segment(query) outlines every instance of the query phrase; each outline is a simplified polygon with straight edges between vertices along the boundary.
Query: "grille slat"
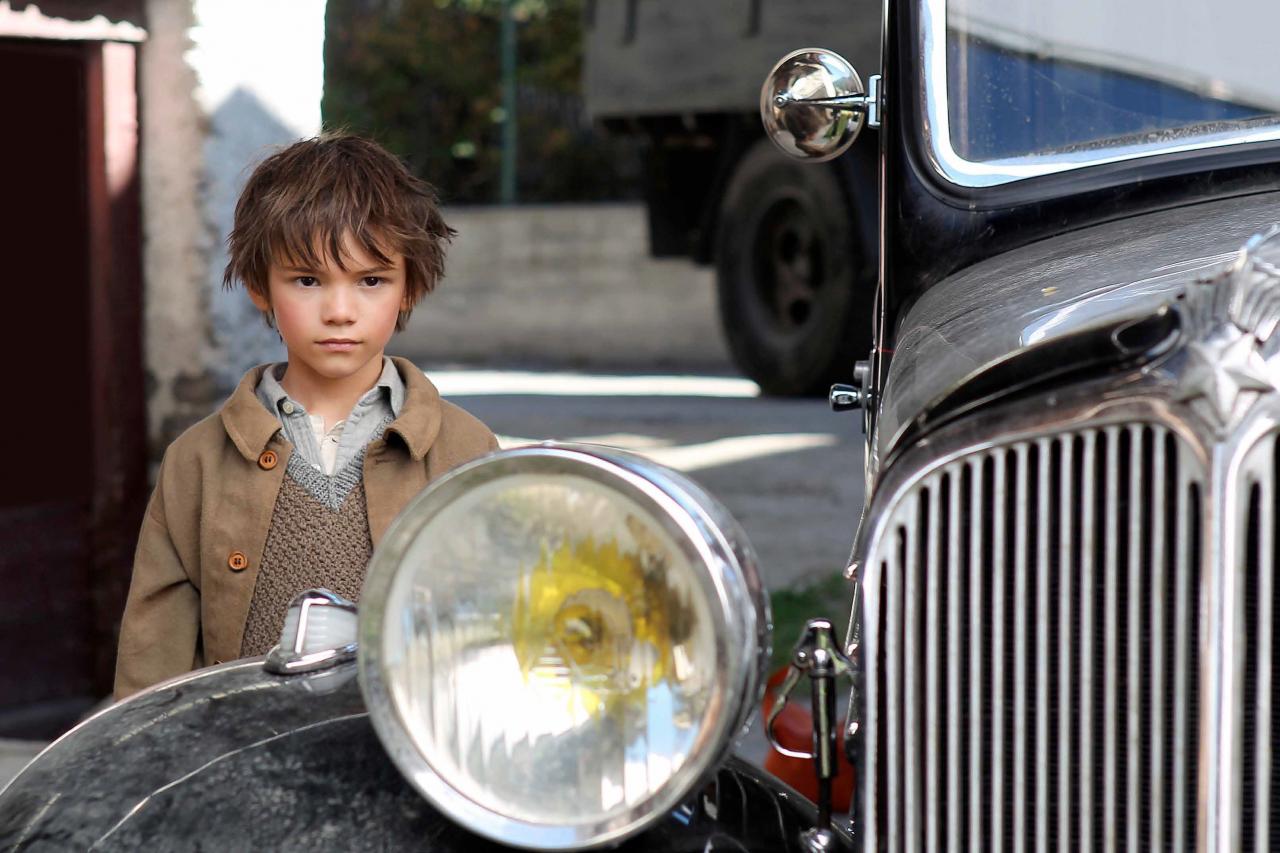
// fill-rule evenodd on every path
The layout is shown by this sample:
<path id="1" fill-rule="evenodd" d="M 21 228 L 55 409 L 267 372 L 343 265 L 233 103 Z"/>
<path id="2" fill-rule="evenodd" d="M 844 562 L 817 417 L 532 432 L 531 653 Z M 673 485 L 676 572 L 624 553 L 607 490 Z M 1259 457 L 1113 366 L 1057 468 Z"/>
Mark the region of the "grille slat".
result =
<path id="1" fill-rule="evenodd" d="M 1275 508 L 1275 480 L 1265 475 L 1275 472 L 1275 447 L 1273 443 L 1268 469 L 1259 480 L 1261 507 L 1259 554 L 1259 632 L 1256 652 L 1259 663 L 1257 693 L 1258 712 L 1257 751 L 1255 764 L 1257 809 L 1266 811 L 1257 818 L 1255 849 L 1260 852 L 1269 850 L 1270 822 L 1280 817 L 1276 812 L 1272 787 L 1272 734 L 1274 730 L 1273 684 L 1274 674 L 1273 650 L 1275 623 L 1275 569 L 1276 565 Z"/>
<path id="2" fill-rule="evenodd" d="M 925 802 L 926 806 L 926 843 L 929 850 L 939 850 L 941 793 L 939 779 L 940 751 L 937 746 L 937 739 L 941 731 L 942 714 L 939 702 L 939 636 L 941 629 L 939 607 L 940 583 L 928 583 L 927 588 L 926 615 L 926 727 L 924 731 L 926 758 Z M 944 574 L 946 569 L 940 564 L 940 520 L 939 501 L 940 485 L 936 477 L 922 495 L 922 527 L 927 543 L 925 557 L 918 569 L 919 575 Z"/>
<path id="3" fill-rule="evenodd" d="M 974 853 L 982 852 L 987 839 L 982 820 L 983 790 L 982 762 L 983 728 L 982 698 L 984 694 L 983 639 L 983 621 L 980 615 L 986 612 L 984 593 L 986 564 L 984 560 L 986 523 L 980 514 L 986 505 L 984 489 L 985 483 L 982 466 L 971 463 L 966 470 L 971 490 L 969 501 L 971 522 L 967 528 L 970 532 L 971 546 L 969 551 L 970 585 L 970 610 L 971 616 L 969 642 L 970 665 L 969 696 L 970 722 L 968 748 L 970 850 Z"/>
<path id="4" fill-rule="evenodd" d="M 1028 694 L 1027 683 L 1028 639 L 1027 635 L 1028 593 L 1028 479 L 1030 475 L 1028 467 L 1028 447 L 1021 443 L 1014 446 L 1014 487 L 1012 496 L 1015 508 L 1013 579 L 1015 603 L 1014 610 L 1014 680 L 1013 715 L 1014 768 L 1013 777 L 1014 790 L 1027 791 L 1027 741 L 1028 737 L 1027 716 Z M 1018 853 L 1024 853 L 1026 834 L 1026 797 L 1013 797 L 1013 849 Z"/>
<path id="5" fill-rule="evenodd" d="M 870 740 L 882 754 L 868 760 L 873 821 L 867 844 L 894 850 L 1188 849 L 1195 843 L 1199 661 L 1197 641 L 1202 476 L 1195 457 L 1176 434 L 1159 425 L 1108 425 L 982 449 L 938 467 L 897 498 L 883 540 L 867 557 L 882 573 L 883 599 L 873 624 L 884 625 L 875 674 L 884 680 L 866 693 L 885 733 Z M 1258 684 L 1259 716 L 1270 712 Z"/>
<path id="6" fill-rule="evenodd" d="M 1276 526 L 1277 522 L 1276 485 L 1277 468 L 1280 464 L 1280 438 L 1259 443 L 1246 463 L 1247 525 L 1245 547 L 1243 620 L 1245 640 L 1245 694 L 1243 698 L 1243 775 L 1241 813 L 1242 845 L 1260 851 L 1269 851 L 1271 821 L 1280 818 L 1275 801 L 1272 737 L 1275 727 L 1273 698 L 1273 649 L 1276 612 L 1275 608 Z"/>
<path id="7" fill-rule="evenodd" d="M 1144 459 L 1144 431 L 1140 426 L 1128 429 L 1131 450 L 1127 459 L 1130 469 L 1128 504 L 1128 582 L 1123 606 L 1127 607 L 1127 637 L 1120 640 L 1125 646 L 1125 684 L 1127 695 L 1125 762 L 1127 850 L 1142 850 L 1140 820 L 1143 810 L 1139 802 L 1141 765 L 1139 760 L 1142 736 L 1142 712 L 1141 649 L 1142 605 L 1148 595 L 1143 578 L 1144 533 L 1149 532 L 1142 527 L 1142 493 L 1148 474 L 1142 463 Z"/>
<path id="8" fill-rule="evenodd" d="M 1035 562 L 1037 574 L 1036 583 L 1036 644 L 1035 653 L 1036 695 L 1035 758 L 1034 769 L 1036 777 L 1035 807 L 1035 850 L 1039 853 L 1047 853 L 1049 834 L 1049 795 L 1051 766 L 1048 737 L 1049 733 L 1050 693 L 1049 648 L 1050 547 L 1051 543 L 1049 534 L 1052 524 L 1050 493 L 1052 477 L 1040 476 L 1034 480 L 1037 491 L 1035 530 L 1039 532 L 1036 542 Z M 1037 443 L 1038 459 L 1041 466 L 1048 464 L 1052 453 L 1051 441 L 1043 439 Z"/>
<path id="9" fill-rule="evenodd" d="M 963 846 L 963 816 L 961 802 L 961 772 L 960 757 L 962 750 L 963 721 L 961 689 L 963 661 L 959 660 L 955 665 L 947 666 L 947 808 L 948 824 L 946 834 L 949 849 L 958 850 Z M 944 497 L 947 505 L 947 534 L 946 553 L 952 555 L 947 564 L 948 591 L 947 598 L 947 641 L 949 650 L 963 649 L 961 627 L 964 556 L 961 547 L 960 524 L 961 487 L 962 479 L 959 468 L 953 467 L 947 472 L 947 486 Z"/>
<path id="10" fill-rule="evenodd" d="M 902 762 L 903 686 L 902 668 L 906 651 L 903 645 L 903 561 L 901 557 L 904 547 L 897 547 L 890 558 L 886 610 L 886 683 L 888 690 L 888 712 L 885 719 L 888 731 L 888 750 L 887 763 L 889 774 L 888 800 L 889 816 L 889 844 L 891 850 L 901 850 L 903 841 L 903 800 L 905 793 Z M 897 534 L 894 539 L 901 539 L 904 534 Z"/>
<path id="11" fill-rule="evenodd" d="M 1105 560 L 1103 568 L 1104 596 L 1104 710 L 1103 717 L 1104 739 L 1103 746 L 1104 780 L 1103 849 L 1106 853 L 1115 853 L 1117 840 L 1118 795 L 1117 784 L 1117 737 L 1118 685 L 1117 681 L 1118 641 L 1118 576 L 1119 572 L 1118 523 L 1119 506 L 1105 514 Z M 1109 427 L 1105 430 L 1106 466 L 1105 495 L 1119 497 L 1119 478 L 1118 427 Z"/>
<path id="12" fill-rule="evenodd" d="M 1006 459 L 1004 453 L 995 453 L 994 458 L 994 483 L 991 512 L 994 531 L 992 546 L 992 620 L 993 632 L 991 660 L 993 693 L 991 704 L 992 734 L 990 741 L 992 756 L 990 769 L 991 787 L 990 837 L 992 848 L 1002 849 L 1005 823 L 1004 804 L 1005 736 L 1004 725 L 1006 669 L 1005 664 L 1005 582 L 1007 481 L 1005 467 Z"/>
<path id="13" fill-rule="evenodd" d="M 1151 615 L 1151 678 L 1150 689 L 1151 715 L 1151 731 L 1158 733 L 1164 731 L 1165 688 L 1164 683 L 1165 645 L 1162 641 L 1165 636 L 1164 616 L 1166 605 L 1166 577 L 1172 567 L 1166 560 L 1166 514 L 1160 506 L 1155 506 L 1151 515 L 1152 526 L 1151 539 L 1152 543 L 1151 560 L 1152 570 L 1150 611 Z M 1153 741 L 1150 753 L 1150 779 L 1148 794 L 1151 800 L 1150 817 L 1151 850 L 1163 849 L 1163 776 L 1164 754 L 1163 741 Z M 1152 434 L 1152 495 L 1162 500 L 1166 494 L 1166 444 L 1171 440 L 1164 429 L 1157 427 Z"/>
<path id="14" fill-rule="evenodd" d="M 1081 495 L 1080 485 L 1075 476 L 1075 454 L 1076 442 L 1071 436 L 1061 440 L 1060 487 L 1058 526 L 1059 532 L 1058 565 L 1064 576 L 1059 585 L 1059 651 L 1058 672 L 1059 686 L 1058 699 L 1059 711 L 1057 737 L 1059 758 L 1058 773 L 1058 849 L 1065 850 L 1072 846 L 1072 786 L 1071 782 L 1073 733 L 1070 727 L 1074 717 L 1071 711 L 1071 699 L 1075 682 L 1072 676 L 1072 648 L 1073 580 L 1078 577 L 1072 544 L 1078 510 L 1077 498 Z"/>
<path id="15" fill-rule="evenodd" d="M 1094 620 L 1095 560 L 1098 552 L 1096 508 L 1097 434 L 1091 430 L 1083 435 L 1081 504 L 1082 510 L 1080 562 L 1081 566 L 1081 626 L 1079 667 L 1081 688 L 1079 693 L 1080 747 L 1077 759 L 1080 812 L 1080 847 L 1084 852 L 1093 850 L 1093 803 L 1094 783 L 1091 762 L 1095 752 L 1093 722 L 1094 678 Z"/>
<path id="16" fill-rule="evenodd" d="M 1174 738 L 1172 784 L 1172 847 L 1176 850 L 1184 850 L 1196 839 L 1187 837 L 1186 828 L 1188 817 L 1186 813 L 1189 762 L 1192 746 L 1190 739 L 1192 729 L 1188 691 L 1192 687 L 1188 664 L 1191 640 L 1200 641 L 1190 631 L 1179 630 L 1175 632 L 1174 701 Z M 1178 552 L 1175 594 L 1175 622 L 1182 627 L 1190 624 L 1191 596 L 1190 574 L 1193 557 L 1186 547 Z M 1188 501 L 1181 507 L 1182 525 L 1194 525 L 1199 519 L 1191 514 L 1197 510 L 1193 501 Z M 1179 494 L 1191 489 L 1191 485 L 1179 482 Z"/>
<path id="17" fill-rule="evenodd" d="M 904 752 L 906 789 L 904 806 L 907 816 L 904 827 L 905 849 L 910 853 L 921 850 L 923 821 L 922 784 L 920 769 L 924 766 L 922 721 L 921 717 L 922 697 L 920 665 L 922 642 L 922 598 L 921 591 L 920 550 L 918 541 L 906 541 L 905 546 L 904 646 L 910 643 L 911 650 L 906 654 L 904 671 L 905 717 Z M 912 530 L 917 535 L 921 527 L 920 505 L 918 502 Z"/>

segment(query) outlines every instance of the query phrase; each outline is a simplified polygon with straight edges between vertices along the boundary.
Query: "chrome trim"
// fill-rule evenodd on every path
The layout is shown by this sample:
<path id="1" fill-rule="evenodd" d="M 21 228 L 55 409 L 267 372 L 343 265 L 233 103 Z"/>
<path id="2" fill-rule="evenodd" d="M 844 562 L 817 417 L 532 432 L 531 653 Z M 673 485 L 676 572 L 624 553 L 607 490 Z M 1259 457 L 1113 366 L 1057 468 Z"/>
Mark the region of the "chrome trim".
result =
<path id="1" fill-rule="evenodd" d="M 1027 179 L 1105 164 L 1202 149 L 1224 148 L 1280 140 L 1280 125 L 1250 133 L 1228 132 L 1198 135 L 1178 144 L 1153 143 L 1119 146 L 1102 155 L 1096 151 L 1026 156 L 993 161 L 970 161 L 959 155 L 952 145 L 949 126 L 946 43 L 946 0 L 922 0 L 920 37 L 924 64 L 923 86 L 919 92 L 923 142 L 931 164 L 940 177 L 955 185 L 971 188 L 993 187 Z"/>
<path id="2" fill-rule="evenodd" d="M 981 750 L 972 746 L 984 742 L 980 716 L 971 713 L 970 748 L 970 803 L 969 820 L 971 850 L 977 853 L 985 849 L 985 834 L 980 830 L 983 800 L 981 784 L 982 776 Z M 978 620 L 971 619 L 970 648 L 970 707 L 980 707 L 982 696 L 982 680 L 983 676 L 982 657 L 981 626 Z M 979 530 L 972 530 L 971 535 L 970 569 L 971 597 L 970 604 L 971 612 L 980 612 L 983 600 L 983 578 L 987 570 L 982 561 L 982 540 Z M 972 493 L 970 506 L 982 506 L 985 501 L 983 478 L 970 475 Z M 963 485 L 963 478 L 958 483 Z"/>
<path id="3" fill-rule="evenodd" d="M 868 94 L 856 69 L 841 55 L 821 48 L 809 47 L 790 52 L 777 62 L 763 82 L 759 98 L 759 110 L 766 135 L 782 153 L 792 158 L 812 162 L 827 162 L 848 150 L 871 118 L 879 122 L 879 82 L 877 77 L 875 91 Z"/>
<path id="4" fill-rule="evenodd" d="M 1036 646 L 1036 695 L 1037 699 L 1035 764 L 1036 772 L 1036 853 L 1046 853 L 1048 846 L 1048 791 L 1049 745 L 1048 741 L 1050 680 L 1049 673 L 1048 644 L 1040 641 Z M 1037 574 L 1036 637 L 1049 637 L 1049 536 L 1042 535 L 1037 538 Z M 1039 478 L 1038 483 L 1036 530 L 1047 531 L 1050 527 L 1049 478 Z M 1036 442 L 1039 459 L 1046 460 L 1051 457 L 1052 450 L 1049 438 L 1042 438 Z"/>
<path id="5" fill-rule="evenodd" d="M 1005 785 L 1003 777 L 1006 740 L 1004 732 L 1004 694 L 1005 680 L 998 664 L 1004 658 L 1005 632 L 1005 608 L 1006 516 L 997 512 L 994 517 L 992 584 L 993 612 L 993 627 L 992 680 L 994 695 L 993 705 L 991 774 L 992 784 L 990 809 L 992 849 L 1003 849 L 1003 832 L 1004 824 L 1002 810 Z M 993 502 L 996 507 L 1007 506 L 1007 492 L 1006 457 L 998 454 L 994 459 Z"/>
<path id="6" fill-rule="evenodd" d="M 1059 700 L 1058 759 L 1059 768 L 1058 789 L 1059 828 L 1058 849 L 1067 849 L 1071 836 L 1071 803 L 1070 788 L 1072 767 L 1071 762 L 1071 693 L 1067 690 L 1060 690 Z M 1062 686 L 1072 683 L 1071 591 L 1068 585 L 1060 583 L 1059 622 L 1059 679 Z M 1062 471 L 1059 500 L 1060 512 L 1058 523 L 1063 529 L 1070 529 L 1073 509 L 1072 501 L 1076 485 L 1074 478 L 1074 443 L 1063 443 L 1062 450 Z M 1067 537 L 1061 537 L 1058 558 L 1061 564 L 1067 564 L 1071 554 L 1071 543 Z"/>
<path id="7" fill-rule="evenodd" d="M 874 73 L 868 79 L 866 94 L 850 94 L 831 97 L 805 98 L 798 98 L 786 91 L 773 96 L 772 106 L 782 110 L 810 107 L 823 107 L 833 110 L 865 115 L 865 126 L 871 128 L 879 128 L 881 124 L 881 94 L 882 76 Z"/>
<path id="8" fill-rule="evenodd" d="M 1187 698 L 1191 692 L 1189 659 L 1193 649 L 1203 649 L 1205 628 L 1204 620 L 1200 620 L 1197 635 L 1193 638 L 1188 636 L 1188 630 L 1178 630 L 1175 636 L 1174 692 L 1175 699 L 1173 729 L 1175 733 L 1173 761 L 1171 810 L 1173 831 L 1173 849 L 1182 850 L 1195 840 L 1187 838 L 1185 831 L 1188 818 L 1186 811 L 1188 784 L 1198 788 L 1198 780 L 1192 779 L 1190 771 L 1191 762 L 1197 758 L 1197 752 L 1189 742 L 1190 714 Z M 1198 591 L 1190 588 L 1193 557 L 1188 548 L 1179 548 L 1177 552 L 1175 599 L 1175 624 L 1186 627 L 1190 622 L 1193 603 L 1197 610 L 1204 610 Z M 1187 503 L 1183 508 L 1182 525 L 1187 525 L 1195 508 Z M 1178 487 L 1180 492 L 1185 492 L 1185 481 L 1179 480 Z"/>
<path id="9" fill-rule="evenodd" d="M 1093 660 L 1093 641 L 1096 634 L 1093 623 L 1095 581 L 1094 576 L 1096 548 L 1095 536 L 1097 528 L 1095 515 L 1096 499 L 1095 493 L 1096 477 L 1086 474 L 1095 468 L 1097 432 L 1087 431 L 1082 442 L 1081 557 L 1081 653 L 1080 680 L 1082 687 L 1079 696 L 1080 734 L 1080 753 L 1093 755 L 1095 738 L 1092 699 L 1095 689 L 1092 666 L 1085 663 Z M 1091 848 L 1093 836 L 1093 788 L 1084 766 L 1079 766 L 1078 786 L 1081 804 L 1080 815 L 1080 834 L 1087 850 Z"/>
<path id="10" fill-rule="evenodd" d="M 832 793 L 831 782 L 839 773 L 837 742 L 839 735 L 836 719 L 836 681 L 839 676 L 852 676 L 854 664 L 837 641 L 833 624 L 827 618 L 810 618 L 793 650 L 787 676 L 773 694 L 773 702 L 765 723 L 765 735 L 773 749 L 783 755 L 812 761 L 818 783 L 816 802 L 817 820 L 813 827 L 801 834 L 802 843 L 809 845 L 817 844 L 825 850 L 832 840 Z M 806 678 L 810 693 L 813 751 L 805 752 L 786 748 L 776 738 L 774 728 L 777 719 L 786 707 L 790 695 L 802 677 Z"/>
<path id="11" fill-rule="evenodd" d="M 942 728 L 939 719 L 939 670 L 940 661 L 938 635 L 940 631 L 939 604 L 936 584 L 929 584 L 926 596 L 925 663 L 925 703 L 926 711 L 925 738 L 935 739 Z M 937 850 L 941 839 L 938 831 L 939 815 L 939 750 L 935 744 L 929 744 L 925 750 L 925 808 L 928 816 L 926 826 L 926 849 Z M 928 497 L 928 517 L 932 519 L 927 540 L 927 566 L 937 566 L 939 554 L 939 490 L 931 490 Z"/>
<path id="12" fill-rule="evenodd" d="M 1104 782 L 1102 823 L 1104 830 L 1104 850 L 1116 851 L 1116 776 L 1117 634 L 1117 589 L 1116 582 L 1118 554 L 1116 546 L 1117 520 L 1115 512 L 1107 512 L 1105 521 L 1104 540 L 1106 544 L 1105 563 L 1102 570 L 1104 589 L 1104 623 L 1103 632 L 1104 682 L 1103 687 L 1104 699 L 1103 722 Z M 1118 443 L 1118 429 L 1114 425 L 1103 429 L 1107 449 L 1104 494 L 1107 498 L 1118 497 L 1119 455 L 1114 450 Z"/>
<path id="13" fill-rule="evenodd" d="M 355 660 L 358 650 L 356 641 L 341 646 L 304 654 L 311 610 L 316 607 L 335 607 L 354 614 L 358 611 L 354 603 L 326 589 L 311 589 L 298 594 L 290 603 L 289 608 L 300 607 L 298 626 L 293 648 L 287 649 L 279 643 L 270 650 L 263 664 L 265 671 L 279 675 L 291 675 L 317 671 Z"/>
<path id="14" fill-rule="evenodd" d="M 764 731 L 771 748 L 785 756 L 807 760 L 816 759 L 818 772 L 834 775 L 836 767 L 834 751 L 830 747 L 834 745 L 834 720 L 817 707 L 817 697 L 813 714 L 814 740 L 819 746 L 819 753 L 788 749 L 777 739 L 775 732 L 775 723 L 787 706 L 791 694 L 805 676 L 811 684 L 819 679 L 830 679 L 851 674 L 853 664 L 836 640 L 832 623 L 824 617 L 815 617 L 808 620 L 793 649 L 787 676 L 773 692 L 773 702 L 765 721 Z"/>
<path id="15" fill-rule="evenodd" d="M 1162 731 L 1164 727 L 1164 642 L 1155 642 L 1151 649 L 1151 697 L 1152 731 Z M 1164 615 L 1167 602 L 1166 590 L 1167 578 L 1163 572 L 1153 579 L 1154 586 L 1151 595 L 1151 637 L 1165 637 Z M 1154 434 L 1152 495 L 1166 495 L 1166 453 L 1165 430 L 1159 428 Z M 1157 817 L 1163 813 L 1163 785 L 1155 784 L 1151 786 L 1152 805 L 1151 810 L 1150 842 L 1152 849 L 1163 849 L 1163 821 Z M 1156 566 L 1165 565 L 1165 512 L 1153 512 L 1152 550 L 1151 563 Z M 1150 751 L 1150 779 L 1163 780 L 1163 752 L 1157 748 Z"/>
<path id="16" fill-rule="evenodd" d="M 1188 401 L 1224 435 L 1232 431 L 1259 395 L 1280 391 L 1274 368 L 1280 360 L 1280 337 L 1275 335 L 1280 319 L 1280 270 L 1262 253 L 1280 249 L 1280 223 L 1247 240 L 1230 263 L 1217 274 L 1196 281 L 1187 289 L 1185 311 L 1191 331 L 1187 363 L 1177 375 L 1177 398 Z"/>
<path id="17" fill-rule="evenodd" d="M 359 678 L 374 730 L 401 773 L 415 788 L 457 823 L 483 836 L 517 846 L 539 849 L 574 849 L 620 842 L 665 816 L 731 749 L 733 739 L 743 731 L 761 696 L 770 654 L 771 616 L 753 551 L 740 527 L 719 503 L 690 479 L 642 457 L 609 448 L 584 445 L 558 445 L 551 442 L 494 453 L 460 467 L 431 484 L 406 507 L 388 529 L 369 566 L 360 609 Z M 700 577 L 715 626 L 717 683 L 713 687 L 721 714 L 709 723 L 698 754 L 692 755 L 663 788 L 619 817 L 575 825 L 537 823 L 506 815 L 459 792 L 444 774 L 431 764 L 403 725 L 383 668 L 385 653 L 381 639 L 388 595 L 407 551 L 434 516 L 464 493 L 509 475 L 578 476 L 619 491 L 652 513 L 654 518 L 706 573 Z"/>
<path id="18" fill-rule="evenodd" d="M 1274 522 L 1277 516 L 1275 476 L 1279 446 L 1275 433 L 1266 433 L 1245 457 L 1239 482 L 1240 493 L 1249 504 L 1249 514 L 1258 511 L 1258 524 L 1255 532 L 1246 528 L 1245 548 L 1255 550 L 1257 578 L 1255 589 L 1249 590 L 1249 578 L 1245 577 L 1245 595 L 1237 614 L 1245 629 L 1246 645 L 1253 636 L 1257 638 L 1256 653 L 1249 646 L 1245 650 L 1247 665 L 1241 702 L 1247 718 L 1252 717 L 1254 734 L 1251 745 L 1256 752 L 1251 756 L 1247 747 L 1242 750 L 1242 775 L 1252 777 L 1252 802 L 1241 803 L 1243 809 L 1254 808 L 1254 833 L 1241 837 L 1242 849 L 1270 850 L 1271 825 L 1259 817 L 1270 812 L 1274 794 L 1271 790 L 1271 767 L 1274 760 L 1272 695 L 1274 634 L 1275 555 L 1276 533 Z M 1245 609 L 1250 598 L 1256 601 L 1256 624 L 1250 626 Z M 1249 691 L 1250 673 L 1256 682 L 1252 696 Z M 1245 563 L 1245 572 L 1250 568 L 1250 561 Z M 1265 666 L 1253 662 L 1254 657 Z"/>
<path id="19" fill-rule="evenodd" d="M 832 385 L 829 390 L 828 401 L 831 410 L 836 413 L 863 408 L 867 404 L 868 396 L 857 386 L 837 383 Z"/>
<path id="20" fill-rule="evenodd" d="M 960 761 L 961 751 L 961 736 L 959 715 L 953 714 L 948 716 L 947 748 L 947 814 L 960 816 L 961 771 Z M 955 555 L 960 554 L 960 484 L 959 469 L 953 466 L 949 470 L 951 477 L 951 487 L 947 496 L 947 553 Z M 949 597 L 947 620 L 948 630 L 947 639 L 948 649 L 962 649 L 963 644 L 960 632 L 961 599 L 958 594 Z M 960 674 L 957 667 L 948 667 L 947 685 L 948 689 L 947 698 L 948 704 L 952 709 L 961 707 Z M 950 559 L 948 563 L 949 574 L 948 583 L 951 589 L 961 590 L 960 571 L 960 559 Z M 960 841 L 958 833 L 952 833 L 952 837 Z"/>

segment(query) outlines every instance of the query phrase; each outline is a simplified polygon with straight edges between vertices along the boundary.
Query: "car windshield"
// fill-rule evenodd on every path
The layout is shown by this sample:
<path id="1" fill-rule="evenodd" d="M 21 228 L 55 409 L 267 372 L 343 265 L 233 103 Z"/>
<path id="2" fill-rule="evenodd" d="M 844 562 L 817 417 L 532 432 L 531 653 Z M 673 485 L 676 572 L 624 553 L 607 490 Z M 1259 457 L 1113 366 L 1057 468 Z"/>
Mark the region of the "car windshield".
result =
<path id="1" fill-rule="evenodd" d="M 1274 44 L 1280 28 L 1280 4 L 1273 0 L 1056 0 L 947 0 L 943 25 L 941 0 L 932 6 L 932 25 L 946 34 L 935 31 L 929 41 L 946 52 L 941 68 L 931 68 L 927 85 L 936 85 L 945 67 L 946 90 L 931 97 L 936 127 L 951 156 L 968 164 L 1009 164 L 1004 180 L 1164 150 L 1280 137 L 1280 52 Z M 1055 167 L 1019 171 L 1037 162 Z"/>

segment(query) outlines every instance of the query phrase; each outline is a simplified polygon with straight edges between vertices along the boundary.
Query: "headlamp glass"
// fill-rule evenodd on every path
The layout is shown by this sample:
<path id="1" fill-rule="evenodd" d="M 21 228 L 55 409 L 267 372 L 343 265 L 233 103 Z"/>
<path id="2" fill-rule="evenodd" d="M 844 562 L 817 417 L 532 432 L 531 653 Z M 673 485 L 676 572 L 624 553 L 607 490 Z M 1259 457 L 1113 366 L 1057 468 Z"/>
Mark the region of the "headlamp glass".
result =
<path id="1" fill-rule="evenodd" d="M 542 448 L 481 462 L 420 497 L 396 524 L 372 565 L 361 610 L 362 675 L 375 724 L 411 780 L 440 806 L 475 830 L 511 843 L 540 847 L 582 847 L 621 837 L 670 807 L 720 753 L 741 722 L 745 692 L 756 693 L 761 604 L 753 599 L 738 559 L 700 503 L 706 495 L 677 488 L 679 481 L 655 482 L 632 468 L 575 451 Z"/>

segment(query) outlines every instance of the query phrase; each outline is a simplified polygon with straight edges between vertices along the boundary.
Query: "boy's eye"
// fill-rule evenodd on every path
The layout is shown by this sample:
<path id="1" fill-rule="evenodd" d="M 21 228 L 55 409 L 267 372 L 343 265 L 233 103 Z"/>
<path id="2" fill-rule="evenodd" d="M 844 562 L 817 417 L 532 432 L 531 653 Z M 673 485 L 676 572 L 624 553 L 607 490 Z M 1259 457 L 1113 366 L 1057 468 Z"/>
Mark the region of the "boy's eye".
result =
<path id="1" fill-rule="evenodd" d="M 377 276 L 367 276 L 362 279 L 362 284 L 369 287 L 375 287 L 383 283 L 386 280 Z"/>
<path id="2" fill-rule="evenodd" d="M 317 285 L 317 278 L 310 276 L 298 276 L 295 280 L 301 287 L 313 287 Z"/>

